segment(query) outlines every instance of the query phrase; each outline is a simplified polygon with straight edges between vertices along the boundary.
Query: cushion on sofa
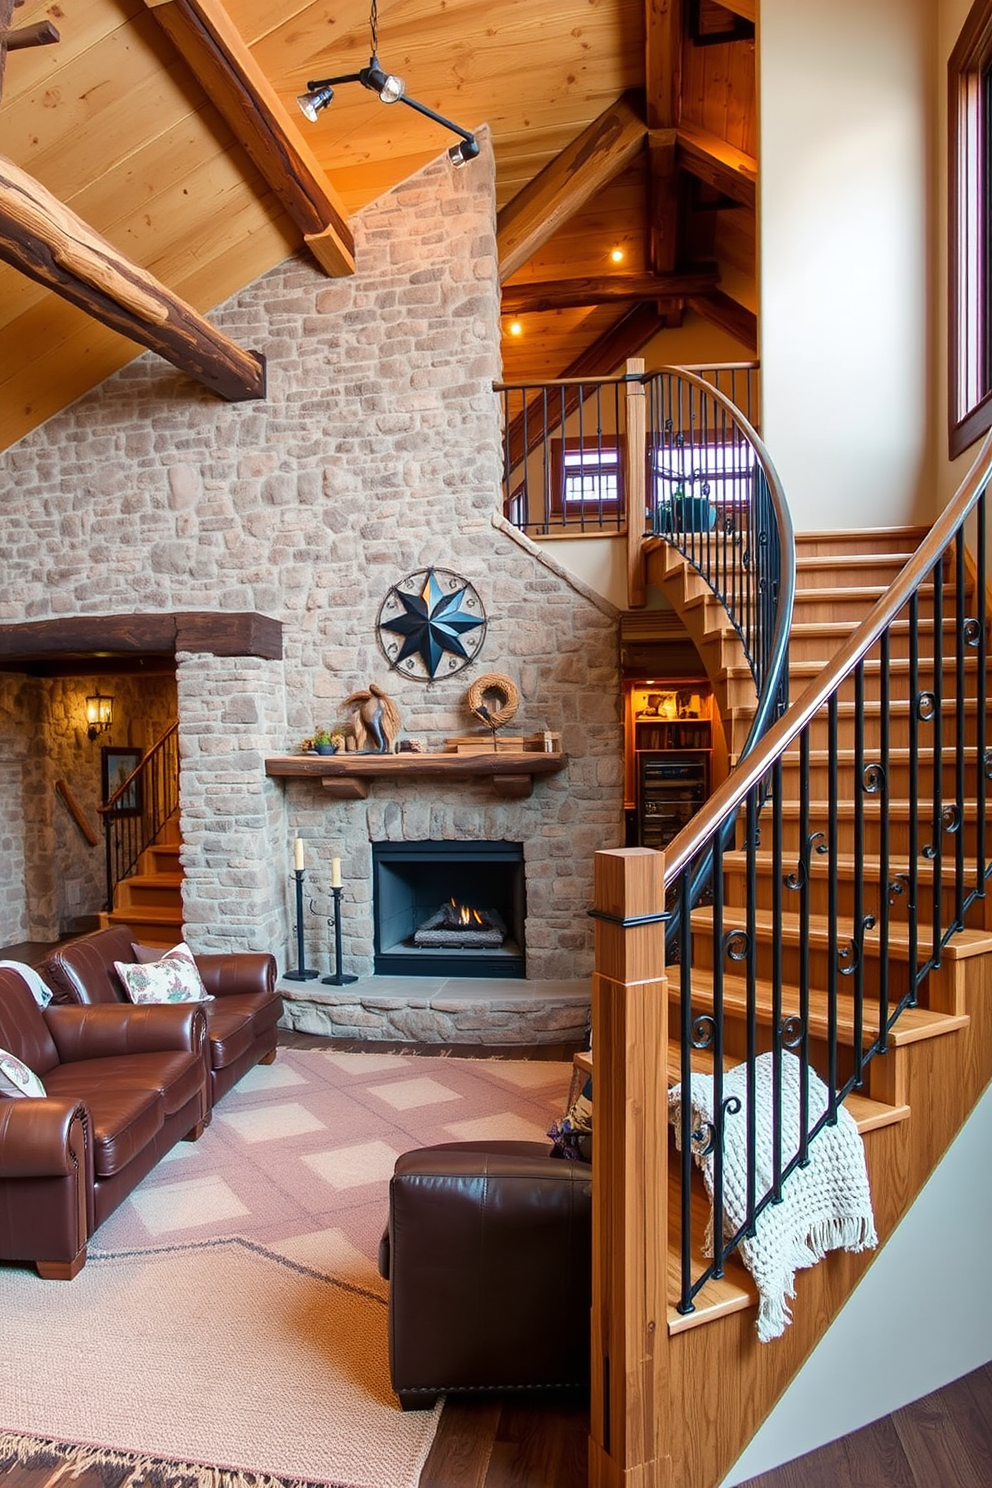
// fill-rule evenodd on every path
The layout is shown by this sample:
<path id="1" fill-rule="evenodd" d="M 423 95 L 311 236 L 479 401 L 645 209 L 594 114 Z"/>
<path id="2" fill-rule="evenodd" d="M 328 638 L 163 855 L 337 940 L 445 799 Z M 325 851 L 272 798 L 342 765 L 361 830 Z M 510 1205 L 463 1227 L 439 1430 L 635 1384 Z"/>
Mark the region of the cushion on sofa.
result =
<path id="1" fill-rule="evenodd" d="M 206 1008 L 210 1062 L 213 1070 L 224 1069 L 236 1062 L 255 1044 L 258 1034 L 253 1025 L 251 1013 L 238 1005 L 241 1000 L 236 994 L 228 997 L 214 999 Z"/>
<path id="2" fill-rule="evenodd" d="M 149 963 L 114 962 L 115 969 L 129 999 L 136 1004 L 152 1002 L 168 1003 L 210 1000 L 191 953 L 186 945 L 178 945 L 164 954 L 159 960 Z"/>
<path id="3" fill-rule="evenodd" d="M 6 1095 L 34 1097 L 45 1097 L 46 1091 L 43 1081 L 24 1062 L 6 1050 L 0 1048 L 0 1092 Z"/>
<path id="4" fill-rule="evenodd" d="M 138 1083 L 122 1085 L 119 1078 L 94 1072 L 84 1081 L 80 1062 L 75 1068 L 71 1065 L 61 1066 L 51 1075 L 49 1094 L 72 1096 L 88 1106 L 92 1121 L 94 1168 L 97 1179 L 110 1177 L 125 1169 L 157 1135 L 166 1120 L 165 1105 L 161 1092 L 154 1088 L 141 1087 Z"/>

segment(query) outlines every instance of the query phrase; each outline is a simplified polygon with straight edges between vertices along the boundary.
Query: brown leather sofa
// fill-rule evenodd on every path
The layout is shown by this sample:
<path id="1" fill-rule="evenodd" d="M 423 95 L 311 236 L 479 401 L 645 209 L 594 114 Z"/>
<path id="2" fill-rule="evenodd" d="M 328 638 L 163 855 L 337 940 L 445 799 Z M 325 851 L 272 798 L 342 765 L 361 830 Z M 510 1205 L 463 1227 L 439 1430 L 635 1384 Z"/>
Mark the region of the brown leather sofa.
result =
<path id="1" fill-rule="evenodd" d="M 272 954 L 242 952 L 194 956 L 207 992 L 216 1000 L 202 1004 L 206 1013 L 209 1048 L 211 1106 L 217 1102 L 254 1064 L 274 1061 L 277 1041 L 277 1024 L 282 1012 L 282 997 L 275 991 L 276 963 Z M 127 926 L 114 926 L 91 933 L 62 947 L 43 963 L 39 970 L 58 1003 L 104 1004 L 126 1002 L 126 995 L 114 967 L 114 962 L 134 963 L 139 959 L 133 948 L 135 936 Z"/>
<path id="2" fill-rule="evenodd" d="M 391 1379 L 403 1409 L 430 1408 L 442 1392 L 589 1386 L 591 1278 L 591 1168 L 584 1163 L 551 1158 L 543 1143 L 507 1142 L 441 1144 L 407 1153 L 398 1158 L 391 1181 L 388 1226 L 380 1247 L 379 1270 L 389 1281 L 389 1344 Z"/>
<path id="3" fill-rule="evenodd" d="M 87 1242 L 95 1230 L 178 1140 L 200 1136 L 209 1113 L 204 1004 L 81 1007 L 51 1005 L 42 1011 L 18 972 L 0 967 L 0 1046 L 20 1059 L 44 1082 L 45 1097 L 0 1096 L 0 1260 L 32 1263 L 45 1279 L 72 1279 L 85 1262 Z"/>

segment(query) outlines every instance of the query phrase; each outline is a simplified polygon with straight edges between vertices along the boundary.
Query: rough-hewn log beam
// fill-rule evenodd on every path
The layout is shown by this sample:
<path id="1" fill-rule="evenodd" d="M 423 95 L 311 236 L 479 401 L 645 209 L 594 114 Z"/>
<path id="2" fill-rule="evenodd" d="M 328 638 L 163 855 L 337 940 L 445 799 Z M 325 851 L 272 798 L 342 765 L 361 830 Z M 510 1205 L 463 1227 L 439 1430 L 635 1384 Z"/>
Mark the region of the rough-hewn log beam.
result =
<path id="1" fill-rule="evenodd" d="M 57 43 L 60 39 L 60 34 L 51 21 L 46 19 L 28 26 L 17 28 L 8 32 L 5 39 L 5 44 L 8 51 L 12 51 Z"/>
<path id="2" fill-rule="evenodd" d="M 650 275 L 610 275 L 598 277 L 581 277 L 551 282 L 522 283 L 504 286 L 502 293 L 502 309 L 505 314 L 517 315 L 566 308 L 635 301 L 667 300 L 705 293 L 716 286 L 720 275 L 714 265 L 690 272 L 662 276 Z"/>
<path id="3" fill-rule="evenodd" d="M 0 157 L 0 258 L 128 338 L 152 350 L 229 401 L 259 398 L 265 394 L 265 358 L 240 348 L 145 271 L 129 261 L 21 168 Z"/>
<path id="4" fill-rule="evenodd" d="M 605 111 L 530 182 L 499 213 L 497 225 L 497 248 L 501 283 L 509 278 L 576 212 L 624 168 L 643 146 L 646 127 L 627 94 Z"/>
<path id="5" fill-rule="evenodd" d="M 11 21 L 15 5 L 21 4 L 24 0 L 0 0 L 0 95 L 2 95 L 3 80 Z"/>
<path id="6" fill-rule="evenodd" d="M 756 198 L 757 160 L 714 134 L 696 125 L 683 123 L 677 129 L 677 160 L 681 167 L 742 205 L 754 209 Z"/>
<path id="7" fill-rule="evenodd" d="M 276 92 L 255 61 L 245 41 L 218 0 L 145 0 L 249 155 L 286 208 L 314 256 L 331 277 L 354 273 L 354 241 L 345 209 L 316 158 L 309 149 Z"/>
<path id="8" fill-rule="evenodd" d="M 703 294 L 688 296 L 687 305 L 698 314 L 731 334 L 754 354 L 757 354 L 757 315 L 722 291 L 714 289 Z"/>
<path id="9" fill-rule="evenodd" d="M 86 615 L 0 626 L 0 664 L 8 670 L 48 661 L 92 657 L 94 664 L 107 664 L 108 659 L 140 655 L 174 656 L 177 650 L 225 656 L 247 656 L 282 659 L 282 622 L 257 612 L 184 611 L 147 614 Z"/>

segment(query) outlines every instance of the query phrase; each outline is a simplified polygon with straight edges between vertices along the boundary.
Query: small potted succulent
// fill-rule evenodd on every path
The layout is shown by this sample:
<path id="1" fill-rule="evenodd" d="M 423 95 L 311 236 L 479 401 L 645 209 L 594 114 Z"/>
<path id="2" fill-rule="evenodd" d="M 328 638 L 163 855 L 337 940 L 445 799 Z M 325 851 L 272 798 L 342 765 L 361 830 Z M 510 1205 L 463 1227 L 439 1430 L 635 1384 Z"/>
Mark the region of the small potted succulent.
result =
<path id="1" fill-rule="evenodd" d="M 313 735 L 302 742 L 302 748 L 304 752 L 313 751 L 320 755 L 331 755 L 337 752 L 344 744 L 344 734 L 337 730 L 317 729 Z"/>

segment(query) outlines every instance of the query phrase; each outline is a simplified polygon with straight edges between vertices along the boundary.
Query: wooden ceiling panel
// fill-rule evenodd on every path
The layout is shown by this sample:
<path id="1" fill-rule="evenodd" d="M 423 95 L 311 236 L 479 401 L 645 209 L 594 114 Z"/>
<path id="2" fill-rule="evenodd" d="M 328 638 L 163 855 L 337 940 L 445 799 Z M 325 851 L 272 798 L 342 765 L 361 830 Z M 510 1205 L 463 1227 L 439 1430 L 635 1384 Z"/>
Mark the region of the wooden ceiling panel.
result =
<path id="1" fill-rule="evenodd" d="M 757 155 L 757 131 L 755 81 L 755 46 L 753 41 L 740 40 L 704 46 L 686 46 L 683 56 L 683 87 L 681 120 L 704 128 L 746 154 Z"/>
<path id="2" fill-rule="evenodd" d="M 556 278 L 585 277 L 604 274 L 637 274 L 647 271 L 645 223 L 647 183 L 643 160 L 614 179 L 585 207 L 576 213 L 506 282 L 514 284 L 549 281 Z M 610 262 L 610 251 L 618 246 L 625 252 L 623 262 L 617 266 Z"/>
<path id="3" fill-rule="evenodd" d="M 126 26 L 144 8 L 141 0 L 59 0 L 55 3 L 46 3 L 42 0 L 26 0 L 15 16 L 17 26 L 52 20 L 59 30 L 60 40 L 53 46 L 21 50 L 8 59 L 3 92 L 4 111 L 24 94 L 38 92 L 43 102 L 45 91 L 53 80 L 58 89 L 60 69 L 92 48 L 98 47 L 115 31 Z"/>
<path id="4" fill-rule="evenodd" d="M 581 352 L 592 345 L 623 317 L 629 307 L 604 306 L 593 309 L 577 309 L 548 312 L 520 317 L 524 333 L 519 337 L 509 336 L 506 316 L 503 323 L 503 380 L 509 382 L 537 382 L 560 376 L 563 370 Z"/>

